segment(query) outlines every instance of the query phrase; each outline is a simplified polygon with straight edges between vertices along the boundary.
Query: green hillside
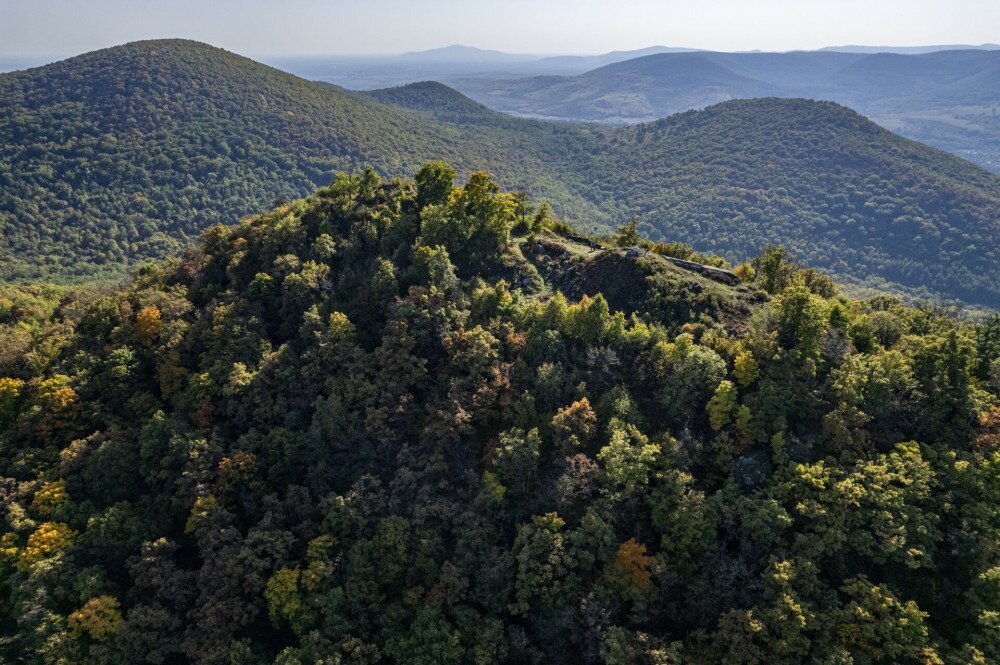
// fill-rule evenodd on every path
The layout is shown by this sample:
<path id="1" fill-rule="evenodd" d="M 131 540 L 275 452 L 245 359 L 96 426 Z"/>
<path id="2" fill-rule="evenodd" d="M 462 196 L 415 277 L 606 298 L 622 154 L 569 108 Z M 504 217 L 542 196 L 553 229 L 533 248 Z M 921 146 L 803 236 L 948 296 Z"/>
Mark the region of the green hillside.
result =
<path id="1" fill-rule="evenodd" d="M 98 271 L 119 271 L 127 262 L 168 253 L 209 225 L 265 209 L 278 197 L 294 198 L 330 181 L 335 171 L 375 165 L 385 174 L 405 175 L 433 156 L 446 158 L 468 173 L 472 164 L 488 164 L 510 186 L 529 182 L 525 171 L 541 176 L 554 160 L 539 161 L 537 145 L 563 152 L 560 127 L 532 126 L 533 137 L 507 131 L 485 136 L 375 103 L 331 86 L 314 84 L 208 45 L 181 39 L 134 43 L 85 55 L 42 68 L 0 76 L 0 179 L 0 204 L 6 249 L 14 261 L 5 267 L 3 277 L 89 276 Z M 582 215 L 600 218 L 600 214 L 567 188 L 568 177 L 530 179 L 539 193 Z M 573 131 L 574 140 L 586 140 L 589 132 Z"/>
<path id="2" fill-rule="evenodd" d="M 618 147 L 599 160 L 596 168 L 611 175 L 606 188 L 630 193 L 619 214 L 641 220 L 647 233 L 693 243 L 700 249 L 740 259 L 769 241 L 785 245 L 809 264 L 852 278 L 875 278 L 995 307 L 1000 305 L 1000 284 L 994 271 L 1000 259 L 1000 178 L 951 156 L 894 135 L 857 114 L 835 104 L 777 99 L 732 102 L 617 131 Z"/>
<path id="3" fill-rule="evenodd" d="M 973 325 L 882 297 L 857 303 L 838 296 L 833 282 L 771 250 L 735 270 L 744 283 L 731 286 L 674 265 L 671 257 L 707 261 L 682 245 L 652 244 L 627 226 L 599 245 L 477 174 L 455 188 L 452 171 L 440 162 L 421 169 L 414 181 L 382 182 L 373 171 L 335 178 L 331 186 L 235 225 L 210 227 L 186 254 L 141 269 L 115 288 L 0 287 L 0 662 L 30 665 L 53 663 L 241 665 L 684 664 L 692 665 L 919 664 L 997 663 L 1000 553 L 1000 318 Z"/>
<path id="4" fill-rule="evenodd" d="M 644 233 L 656 239 L 683 241 L 738 261 L 772 243 L 787 244 L 802 261 L 870 285 L 962 299 L 977 305 L 1000 306 L 996 241 L 1000 206 L 1000 179 L 963 161 L 893 135 L 843 107 L 827 103 L 771 99 L 731 102 L 646 125 L 623 129 L 516 119 L 482 109 L 444 86 L 429 84 L 359 95 L 326 85 L 312 83 L 194 41 L 135 42 L 33 70 L 0 76 L 0 210 L 4 279 L 82 279 L 120 272 L 126 265 L 173 251 L 206 226 L 267 208 L 276 199 L 293 198 L 329 181 L 336 170 L 372 166 L 385 177 L 406 175 L 428 159 L 447 158 L 465 175 L 484 167 L 509 189 L 551 201 L 557 213 L 584 228 L 608 228 L 635 217 Z"/>
<path id="5" fill-rule="evenodd" d="M 487 108 L 446 85 L 432 81 L 426 81 L 390 88 L 358 92 L 360 96 L 370 98 L 382 103 L 398 107 L 428 112 L 440 118 L 453 121 L 466 122 L 478 120 L 493 123 L 500 123 L 503 119 L 503 115 L 491 111 Z"/>

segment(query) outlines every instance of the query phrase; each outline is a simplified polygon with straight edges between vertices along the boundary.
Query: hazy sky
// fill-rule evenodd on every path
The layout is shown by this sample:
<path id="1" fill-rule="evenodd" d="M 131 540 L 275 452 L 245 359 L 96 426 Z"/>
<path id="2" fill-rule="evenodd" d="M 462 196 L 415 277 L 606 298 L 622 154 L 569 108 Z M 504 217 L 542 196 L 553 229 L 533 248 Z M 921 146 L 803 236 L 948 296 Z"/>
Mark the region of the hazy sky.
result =
<path id="1" fill-rule="evenodd" d="M 142 38 L 183 37 L 200 40 L 248 55 L 370 53 L 396 53 L 457 43 L 525 53 L 595 53 L 657 44 L 723 50 L 785 50 L 847 44 L 894 45 L 1000 42 L 1000 0 L 489 0 L 0 0 L 0 55 L 69 55 Z"/>

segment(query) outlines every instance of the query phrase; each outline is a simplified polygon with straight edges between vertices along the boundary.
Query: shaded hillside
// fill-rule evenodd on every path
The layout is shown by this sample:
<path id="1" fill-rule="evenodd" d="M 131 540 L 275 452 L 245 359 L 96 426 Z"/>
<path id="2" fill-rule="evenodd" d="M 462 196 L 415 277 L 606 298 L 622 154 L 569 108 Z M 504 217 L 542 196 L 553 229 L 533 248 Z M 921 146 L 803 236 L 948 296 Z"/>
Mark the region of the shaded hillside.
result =
<path id="1" fill-rule="evenodd" d="M 489 79 L 461 81 L 461 89 L 493 108 L 525 114 L 612 122 L 631 117 L 635 122 L 660 118 L 680 110 L 700 108 L 727 98 L 744 98 L 767 95 L 828 99 L 850 105 L 858 110 L 903 112 L 934 107 L 979 106 L 1000 104 L 1000 50 L 969 50 L 910 55 L 887 53 L 866 54 L 825 51 L 776 53 L 663 53 L 635 58 L 569 77 L 539 77 L 494 81 Z M 645 114 L 624 112 L 631 108 L 645 108 Z M 616 103 L 601 104 L 601 99 Z"/>
<path id="2" fill-rule="evenodd" d="M 910 110 L 915 108 L 994 105 L 1000 102 L 1000 51 L 971 51 L 945 51 L 917 56 L 890 54 L 875 54 L 864 57 L 832 75 L 823 85 L 828 86 L 833 95 L 853 97 L 857 104 L 867 109 Z"/>
<path id="3" fill-rule="evenodd" d="M 525 665 L 787 665 L 816 664 L 916 665 L 996 662 L 1000 520 L 1000 318 L 974 326 L 885 298 L 856 303 L 837 296 L 835 284 L 771 251 L 737 270 L 748 282 L 732 288 L 675 267 L 661 257 L 691 248 L 651 244 L 627 228 L 598 248 L 543 212 L 526 211 L 481 173 L 455 189 L 452 171 L 438 162 L 420 170 L 415 181 L 382 182 L 374 172 L 339 177 L 307 198 L 202 234 L 198 247 L 103 290 L 0 287 L 0 659 L 5 663 L 256 665 Z"/>
<path id="4" fill-rule="evenodd" d="M 95 53 L 47 67 L 0 77 L 0 195 L 6 278 L 79 277 L 120 272 L 126 264 L 166 254 L 210 224 L 265 208 L 277 198 L 296 196 L 330 180 L 336 169 L 370 165 L 385 177 L 403 175 L 428 159 L 446 157 L 465 175 L 478 165 L 491 171 L 505 187 L 551 202 L 559 215 L 586 228 L 607 228 L 637 217 L 646 233 L 665 240 L 680 239 L 737 260 L 772 243 L 787 243 L 802 261 L 848 276 L 993 306 L 1000 302 L 995 243 L 1000 196 L 1000 179 L 960 160 L 890 134 L 841 106 L 796 100 L 733 102 L 652 124 L 624 129 L 517 119 L 483 109 L 443 85 L 424 84 L 371 94 L 397 107 L 326 85 L 312 83 L 208 46 L 182 41 L 138 43 Z"/>
<path id="5" fill-rule="evenodd" d="M 828 78 L 868 56 L 861 54 L 837 53 L 809 51 L 795 51 L 784 53 L 717 53 L 705 54 L 706 58 L 741 75 L 787 89 L 792 87 L 804 90 L 821 84 Z"/>
<path id="6" fill-rule="evenodd" d="M 611 64 L 659 53 L 678 53 L 695 52 L 701 49 L 661 46 L 652 46 L 639 49 L 623 51 L 613 51 L 597 55 L 572 55 L 550 56 L 542 58 L 531 64 L 541 73 L 579 74 Z"/>
<path id="7" fill-rule="evenodd" d="M 596 120 L 624 123 L 641 121 L 736 98 L 759 97 L 775 94 L 780 90 L 774 86 L 738 75 L 696 53 L 670 54 L 668 60 L 656 55 L 611 64 L 577 76 L 545 76 L 525 79 L 482 81 L 475 88 L 475 95 L 489 105 L 510 113 L 574 120 Z"/>

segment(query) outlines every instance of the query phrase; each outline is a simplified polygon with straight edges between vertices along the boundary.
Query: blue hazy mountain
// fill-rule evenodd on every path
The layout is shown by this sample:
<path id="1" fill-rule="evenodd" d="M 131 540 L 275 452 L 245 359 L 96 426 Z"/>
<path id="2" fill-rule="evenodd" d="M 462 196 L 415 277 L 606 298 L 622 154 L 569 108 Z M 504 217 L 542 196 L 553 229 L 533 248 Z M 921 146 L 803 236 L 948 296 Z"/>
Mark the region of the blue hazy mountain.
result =
<path id="1" fill-rule="evenodd" d="M 506 53 L 498 50 L 490 50 L 457 44 L 444 47 L 418 51 L 407 52 L 397 57 L 398 59 L 428 61 L 465 62 L 498 63 L 532 61 L 538 60 L 540 56 L 532 55 Z"/>
<path id="2" fill-rule="evenodd" d="M 873 46 L 855 45 L 833 46 L 822 48 L 821 51 L 828 51 L 852 53 L 869 53 L 922 54 L 950 50 L 1000 50 L 1000 44 L 985 43 L 978 45 L 957 44 L 945 45 L 907 46 Z"/>
<path id="3" fill-rule="evenodd" d="M 778 53 L 733 53 L 703 52 L 654 54 L 605 66 L 577 75 L 555 75 L 516 77 L 464 77 L 452 83 L 457 89 L 493 109 L 528 117 L 622 124 L 645 122 L 685 110 L 702 108 L 725 100 L 765 96 L 796 97 L 834 101 L 852 107 L 892 130 L 962 156 L 1000 173 L 1000 50 L 972 49 L 939 51 L 912 55 L 897 53 L 850 53 L 831 50 Z"/>

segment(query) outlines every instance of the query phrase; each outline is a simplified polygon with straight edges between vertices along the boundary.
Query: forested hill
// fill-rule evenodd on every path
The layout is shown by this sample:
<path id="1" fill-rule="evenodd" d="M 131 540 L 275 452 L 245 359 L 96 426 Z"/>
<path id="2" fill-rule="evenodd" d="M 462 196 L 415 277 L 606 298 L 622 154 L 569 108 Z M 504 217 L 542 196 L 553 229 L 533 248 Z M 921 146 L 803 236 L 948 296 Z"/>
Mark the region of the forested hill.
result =
<path id="1" fill-rule="evenodd" d="M 212 226 L 187 254 L 142 269 L 115 288 L 0 287 L 0 662 L 17 663 L 312 665 L 606 664 L 610 665 L 985 664 L 1000 661 L 997 621 L 1000 610 L 1000 317 L 974 325 L 881 297 L 864 303 L 840 297 L 828 277 L 793 264 L 776 248 L 733 270 L 741 284 L 724 284 L 673 264 L 675 258 L 725 265 L 679 244 L 652 244 L 627 225 L 598 245 L 477 173 L 455 188 L 453 172 L 440 162 L 421 168 L 414 181 L 382 182 L 374 172 L 339 177 L 313 195 L 231 226 Z"/>
<path id="2" fill-rule="evenodd" d="M 504 116 L 485 107 L 446 85 L 432 81 L 425 81 L 396 87 L 359 92 L 358 94 L 386 104 L 411 109 L 425 111 L 450 119 L 461 121 L 472 121 L 478 119 L 486 121 L 499 122 Z"/>
<path id="3" fill-rule="evenodd" d="M 601 158 L 595 168 L 608 174 L 605 189 L 630 192 L 621 209 L 624 216 L 644 221 L 644 229 L 738 259 L 770 242 L 781 243 L 812 265 L 855 278 L 874 277 L 995 307 L 1000 306 L 1000 282 L 992 271 L 1000 264 L 1000 178 L 967 162 L 889 132 L 856 113 L 834 103 L 775 99 L 735 100 L 702 111 L 679 114 L 657 122 L 619 130 L 611 141 L 620 147 Z"/>
<path id="4" fill-rule="evenodd" d="M 5 267 L 6 277 L 86 276 L 102 270 L 119 271 L 129 261 L 168 253 L 209 225 L 268 208 L 277 197 L 296 198 L 329 181 L 336 171 L 375 164 L 385 174 L 406 175 L 432 156 L 446 158 L 468 174 L 474 165 L 487 164 L 510 186 L 526 186 L 581 216 L 597 218 L 601 215 L 563 183 L 572 179 L 547 173 L 553 159 L 538 161 L 536 145 L 565 154 L 558 126 L 532 125 L 532 137 L 512 132 L 472 133 L 397 108 L 381 105 L 333 86 L 315 84 L 206 44 L 182 40 L 159 40 L 133 43 L 80 56 L 45 67 L 0 76 L 0 178 L 0 214 L 5 215 L 5 248 L 15 261 Z M 573 131 L 574 144 L 585 139 L 589 132 Z"/>
<path id="5" fill-rule="evenodd" d="M 830 103 L 769 99 L 734 102 L 625 129 L 518 119 L 487 111 L 438 83 L 370 93 L 388 104 L 330 86 L 312 83 L 221 50 L 191 41 L 136 42 L 39 68 L 0 76 L 0 213 L 4 278 L 84 278 L 121 271 L 126 264 L 167 254 L 208 225 L 267 208 L 277 198 L 293 198 L 329 181 L 336 170 L 372 165 L 384 176 L 405 175 L 430 158 L 447 158 L 465 177 L 478 167 L 490 170 L 504 186 L 551 202 L 559 214 L 585 228 L 615 225 L 635 217 L 644 233 L 656 239 L 681 240 L 738 261 L 772 243 L 787 244 L 802 261 L 853 279 L 991 306 L 1000 305 L 997 250 L 1000 180 L 968 163 L 886 132 L 845 108 Z"/>

